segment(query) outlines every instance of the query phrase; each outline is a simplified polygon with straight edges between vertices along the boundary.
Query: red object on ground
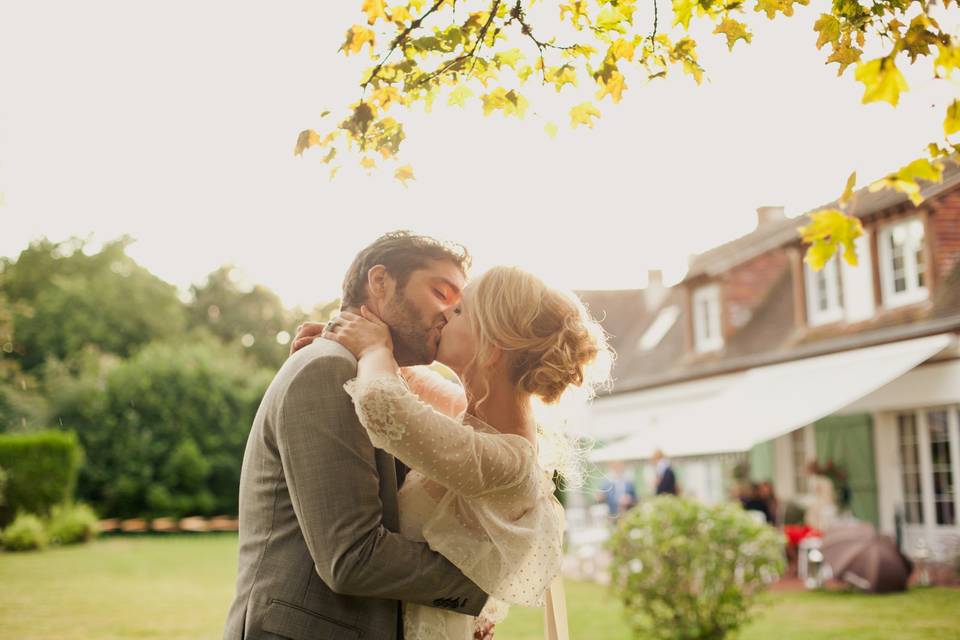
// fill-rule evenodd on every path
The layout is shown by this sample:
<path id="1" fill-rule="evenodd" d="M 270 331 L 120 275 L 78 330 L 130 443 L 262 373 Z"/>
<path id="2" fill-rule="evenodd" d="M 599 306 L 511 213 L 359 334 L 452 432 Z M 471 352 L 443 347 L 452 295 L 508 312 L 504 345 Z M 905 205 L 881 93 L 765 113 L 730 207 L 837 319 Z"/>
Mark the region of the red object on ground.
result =
<path id="1" fill-rule="evenodd" d="M 815 528 L 804 525 L 785 525 L 783 529 L 788 541 L 788 545 L 797 546 L 801 540 L 810 537 L 822 537 L 822 532 Z"/>

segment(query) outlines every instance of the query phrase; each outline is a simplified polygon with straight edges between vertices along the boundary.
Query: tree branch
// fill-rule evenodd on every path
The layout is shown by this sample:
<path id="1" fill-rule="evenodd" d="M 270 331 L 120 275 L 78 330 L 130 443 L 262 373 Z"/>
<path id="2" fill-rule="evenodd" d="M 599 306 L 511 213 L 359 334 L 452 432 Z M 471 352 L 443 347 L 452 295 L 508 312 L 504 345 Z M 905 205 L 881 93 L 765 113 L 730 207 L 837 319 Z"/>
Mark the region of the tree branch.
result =
<path id="1" fill-rule="evenodd" d="M 434 4 L 420 17 L 412 21 L 410 25 L 392 41 L 390 50 L 384 56 L 372 71 L 368 79 L 361 84 L 363 93 L 372 81 L 377 78 L 384 65 L 398 47 L 405 42 L 410 33 L 420 27 L 425 19 L 440 8 L 444 4 L 445 0 L 435 0 Z"/>

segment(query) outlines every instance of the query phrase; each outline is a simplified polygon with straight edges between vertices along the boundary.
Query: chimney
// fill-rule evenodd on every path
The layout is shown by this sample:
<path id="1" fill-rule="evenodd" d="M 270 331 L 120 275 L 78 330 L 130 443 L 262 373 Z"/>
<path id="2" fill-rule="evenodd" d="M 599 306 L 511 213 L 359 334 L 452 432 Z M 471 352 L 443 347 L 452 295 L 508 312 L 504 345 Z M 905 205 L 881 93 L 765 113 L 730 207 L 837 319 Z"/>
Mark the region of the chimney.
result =
<path id="1" fill-rule="evenodd" d="M 771 223 L 786 219 L 785 212 L 783 206 L 762 206 L 757 209 L 758 229 Z"/>
<path id="2" fill-rule="evenodd" d="M 643 290 L 643 298 L 645 306 L 648 312 L 655 312 L 665 298 L 668 292 L 668 288 L 663 285 L 663 277 L 662 270 L 656 269 L 650 269 L 648 272 L 648 284 Z"/>

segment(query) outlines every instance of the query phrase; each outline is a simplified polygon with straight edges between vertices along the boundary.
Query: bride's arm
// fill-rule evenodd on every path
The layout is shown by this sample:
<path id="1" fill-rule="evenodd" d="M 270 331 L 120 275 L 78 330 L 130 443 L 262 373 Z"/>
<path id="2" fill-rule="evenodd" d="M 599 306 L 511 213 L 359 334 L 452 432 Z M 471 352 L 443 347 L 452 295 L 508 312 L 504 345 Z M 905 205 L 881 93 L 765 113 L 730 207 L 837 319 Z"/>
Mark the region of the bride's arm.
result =
<path id="1" fill-rule="evenodd" d="M 450 417 L 457 417 L 466 411 L 467 403 L 466 395 L 462 386 L 444 377 L 440 374 L 427 366 L 403 367 L 400 372 L 407 385 L 418 397 L 438 411 Z"/>
<path id="2" fill-rule="evenodd" d="M 520 436 L 477 432 L 472 427 L 439 412 L 412 393 L 395 373 L 390 373 L 384 362 L 372 363 L 365 369 L 361 360 L 359 377 L 344 387 L 352 397 L 359 418 L 375 446 L 391 453 L 411 468 L 463 496 L 472 496 L 515 485 L 528 476 L 536 460 L 532 444 Z"/>

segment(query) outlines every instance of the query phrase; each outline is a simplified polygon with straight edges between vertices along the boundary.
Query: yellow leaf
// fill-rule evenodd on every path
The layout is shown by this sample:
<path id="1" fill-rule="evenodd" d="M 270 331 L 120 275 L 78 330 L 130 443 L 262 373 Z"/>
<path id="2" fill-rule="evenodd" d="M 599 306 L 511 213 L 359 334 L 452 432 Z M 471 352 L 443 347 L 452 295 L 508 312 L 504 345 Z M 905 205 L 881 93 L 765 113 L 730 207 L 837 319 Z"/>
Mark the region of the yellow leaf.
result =
<path id="1" fill-rule="evenodd" d="M 584 20 L 588 25 L 590 21 L 587 11 L 587 2 L 584 0 L 574 0 L 568 4 L 559 4 L 561 21 L 563 21 L 567 13 L 571 14 L 570 20 L 571 24 L 579 29 L 581 26 L 581 20 Z"/>
<path id="2" fill-rule="evenodd" d="M 403 24 L 412 21 L 413 17 L 410 13 L 407 7 L 396 7 L 392 9 L 389 17 L 392 22 L 399 24 Z"/>
<path id="3" fill-rule="evenodd" d="M 944 133 L 948 136 L 960 131 L 960 101 L 955 100 L 947 107 L 946 117 L 944 123 Z"/>
<path id="4" fill-rule="evenodd" d="M 840 23 L 838 19 L 831 14 L 823 13 L 819 18 L 814 25 L 814 30 L 818 32 L 819 36 L 816 45 L 818 50 L 828 43 L 837 43 L 840 36 Z"/>
<path id="5" fill-rule="evenodd" d="M 311 147 L 320 145 L 321 139 L 318 133 L 313 130 L 303 130 L 298 136 L 294 151 L 294 155 L 302 155 L 303 151 Z"/>
<path id="6" fill-rule="evenodd" d="M 811 245 L 806 254 L 805 261 L 815 270 L 820 270 L 835 253 L 842 248 L 844 252 L 844 257 L 848 263 L 855 266 L 857 262 L 855 240 L 864 234 L 861 220 L 835 209 L 827 209 L 810 214 L 810 224 L 799 229 L 803 241 Z"/>
<path id="7" fill-rule="evenodd" d="M 595 122 L 590 118 L 598 118 L 601 114 L 599 110 L 590 102 L 586 102 L 574 107 L 570 110 L 571 122 L 573 129 L 582 124 L 586 125 L 592 128 Z"/>
<path id="8" fill-rule="evenodd" d="M 558 132 L 558 127 L 555 123 L 551 122 L 547 122 L 544 128 L 545 132 L 547 133 L 550 138 L 555 138 Z"/>
<path id="9" fill-rule="evenodd" d="M 749 44 L 752 40 L 753 34 L 748 31 L 745 24 L 729 18 L 725 18 L 714 30 L 714 34 L 725 34 L 728 47 L 731 52 L 735 44 L 739 40 L 743 40 Z"/>
<path id="10" fill-rule="evenodd" d="M 553 67 L 545 69 L 544 75 L 545 75 L 546 82 L 553 83 L 558 93 L 566 84 L 577 85 L 576 69 L 570 64 L 566 64 L 559 67 Z"/>
<path id="11" fill-rule="evenodd" d="M 622 39 L 617 39 L 614 43 L 610 45 L 609 54 L 615 61 L 621 59 L 629 61 L 632 61 L 637 43 Z"/>
<path id="12" fill-rule="evenodd" d="M 865 104 L 877 101 L 885 101 L 896 107 L 898 103 L 900 93 L 908 90 L 907 82 L 891 58 L 880 58 L 858 64 L 854 77 L 865 85 L 865 91 L 862 101 Z"/>
<path id="13" fill-rule="evenodd" d="M 923 180 L 936 183 L 942 180 L 943 164 L 925 158 L 921 158 L 914 161 L 872 184 L 869 190 L 874 191 L 886 188 L 891 188 L 906 194 L 915 205 L 919 205 L 923 201 L 919 181 Z"/>
<path id="14" fill-rule="evenodd" d="M 605 95 L 610 95 L 614 103 L 618 103 L 621 100 L 623 91 L 626 87 L 625 83 L 625 79 L 621 72 L 614 67 L 609 73 L 603 74 L 599 74 L 595 79 L 600 87 L 597 93 L 597 100 L 602 99 Z"/>
<path id="15" fill-rule="evenodd" d="M 362 10 L 367 16 L 368 24 L 372 25 L 380 18 L 387 20 L 387 17 L 383 0 L 363 0 Z"/>
<path id="16" fill-rule="evenodd" d="M 459 85 L 450 92 L 447 104 L 450 105 L 456 105 L 464 108 L 467 99 L 474 96 L 474 94 L 471 89 L 464 85 Z"/>
<path id="17" fill-rule="evenodd" d="M 847 204 L 853 196 L 856 180 L 856 173 L 855 171 L 850 174 L 847 180 L 844 190 L 839 200 L 839 202 L 842 206 Z"/>
<path id="18" fill-rule="evenodd" d="M 394 177 L 402 182 L 406 188 L 408 180 L 415 180 L 415 178 L 412 167 L 411 165 L 405 165 L 395 170 Z"/>
<path id="19" fill-rule="evenodd" d="M 345 51 L 347 55 L 360 53 L 364 44 L 369 44 L 371 53 L 372 54 L 375 41 L 375 33 L 370 29 L 361 25 L 353 25 L 347 32 L 345 41 L 339 50 Z"/>
<path id="20" fill-rule="evenodd" d="M 385 85 L 375 90 L 372 95 L 372 99 L 381 109 L 385 110 L 389 108 L 394 102 L 398 102 L 402 103 L 402 97 L 399 91 L 394 87 L 390 85 Z"/>
<path id="21" fill-rule="evenodd" d="M 938 55 L 935 61 L 935 68 L 938 72 L 942 70 L 946 78 L 950 78 L 954 69 L 960 68 L 960 47 L 956 46 L 952 43 L 948 45 L 938 44 Z"/>
<path id="22" fill-rule="evenodd" d="M 673 0 L 674 22 L 675 25 L 682 25 L 684 29 L 689 29 L 690 20 L 692 19 L 694 8 L 698 6 L 697 0 Z"/>
<path id="23" fill-rule="evenodd" d="M 366 156 L 361 159 L 360 164 L 362 167 L 369 170 L 375 168 L 376 163 L 371 157 Z"/>
<path id="24" fill-rule="evenodd" d="M 330 169 L 329 174 L 329 180 L 333 180 L 340 168 L 339 166 L 335 166 Z"/>
<path id="25" fill-rule="evenodd" d="M 838 76 L 843 74 L 847 67 L 859 61 L 862 54 L 861 50 L 848 44 L 841 44 L 834 47 L 832 54 L 827 59 L 827 64 L 835 62 L 839 65 Z"/>
<path id="26" fill-rule="evenodd" d="M 497 53 L 494 57 L 494 60 L 498 68 L 505 65 L 515 69 L 518 61 L 523 58 L 523 54 L 519 48 L 513 48 L 508 50 Z"/>

